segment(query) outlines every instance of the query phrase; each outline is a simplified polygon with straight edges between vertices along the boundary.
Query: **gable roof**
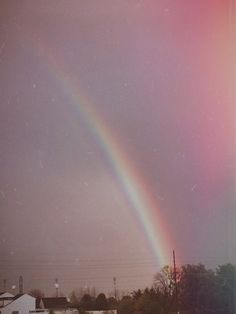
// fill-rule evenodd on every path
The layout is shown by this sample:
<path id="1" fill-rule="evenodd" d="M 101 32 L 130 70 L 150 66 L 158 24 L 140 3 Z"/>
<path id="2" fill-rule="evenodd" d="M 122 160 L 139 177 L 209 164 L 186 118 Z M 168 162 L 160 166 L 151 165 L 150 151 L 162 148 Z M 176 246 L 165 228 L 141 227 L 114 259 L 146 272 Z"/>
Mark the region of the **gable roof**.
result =
<path id="1" fill-rule="evenodd" d="M 5 298 L 3 299 L 9 298 L 13 298 L 14 296 L 14 295 L 8 292 L 0 292 L 0 299 L 1 299 Z"/>
<path id="2" fill-rule="evenodd" d="M 0 298 L 0 300 L 10 300 L 11 302 L 6 303 L 8 304 L 4 304 L 0 307 L 3 308 L 7 307 L 11 304 L 16 300 L 24 296 L 25 297 L 29 297 L 35 299 L 35 298 L 27 294 L 18 294 L 12 297 L 1 298 L 3 299 Z"/>
<path id="3" fill-rule="evenodd" d="M 41 299 L 43 303 L 45 309 L 64 309 L 69 307 L 69 302 L 68 302 L 66 297 L 44 297 Z"/>
<path id="4" fill-rule="evenodd" d="M 36 299 L 36 309 L 39 309 L 40 307 L 41 297 L 39 298 L 38 296 Z"/>
<path id="5" fill-rule="evenodd" d="M 23 296 L 25 294 L 18 294 L 14 296 L 13 299 L 14 300 L 15 300 Z"/>

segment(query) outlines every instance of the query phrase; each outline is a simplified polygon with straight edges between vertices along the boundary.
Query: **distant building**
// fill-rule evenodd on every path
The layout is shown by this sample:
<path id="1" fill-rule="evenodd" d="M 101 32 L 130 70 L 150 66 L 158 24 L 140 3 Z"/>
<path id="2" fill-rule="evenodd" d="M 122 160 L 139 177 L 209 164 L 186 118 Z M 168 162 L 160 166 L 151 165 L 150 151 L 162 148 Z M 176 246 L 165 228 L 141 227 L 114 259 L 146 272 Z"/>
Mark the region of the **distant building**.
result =
<path id="1" fill-rule="evenodd" d="M 40 314 L 41 313 L 47 313 L 45 314 L 52 312 L 55 314 L 79 314 L 78 309 L 72 307 L 71 303 L 69 303 L 66 297 L 44 297 L 37 300 L 37 307 L 36 311 L 32 311 L 31 314 L 35 313 L 36 312 Z"/>
<path id="2" fill-rule="evenodd" d="M 117 314 L 117 310 L 115 309 L 113 310 L 101 310 L 87 311 L 84 313 L 89 314 Z"/>
<path id="3" fill-rule="evenodd" d="M 0 314 L 29 314 L 31 310 L 32 311 L 35 310 L 36 299 L 33 297 L 27 294 L 19 294 L 15 296 L 11 295 L 12 294 L 5 292 L 7 293 L 4 293 L 0 294 Z"/>

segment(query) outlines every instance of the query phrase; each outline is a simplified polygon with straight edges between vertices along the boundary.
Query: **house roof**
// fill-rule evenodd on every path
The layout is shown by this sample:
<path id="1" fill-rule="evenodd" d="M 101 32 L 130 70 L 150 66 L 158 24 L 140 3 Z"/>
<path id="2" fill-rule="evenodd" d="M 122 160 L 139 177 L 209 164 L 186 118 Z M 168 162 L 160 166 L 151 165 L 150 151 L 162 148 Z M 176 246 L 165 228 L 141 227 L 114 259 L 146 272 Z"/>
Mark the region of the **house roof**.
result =
<path id="1" fill-rule="evenodd" d="M 0 308 L 4 308 L 7 307 L 14 302 L 14 301 L 23 296 L 27 296 L 31 298 L 35 299 L 34 297 L 30 296 L 27 294 L 17 294 L 17 295 L 10 297 L 4 297 L 2 298 L 0 297 L 1 302 L 3 299 L 3 301 L 5 300 L 9 300 L 12 302 L 9 302 L 6 304 L 1 305 Z"/>
<path id="2" fill-rule="evenodd" d="M 69 307 L 69 304 L 66 297 L 44 297 L 41 299 L 43 303 L 45 309 L 64 309 Z"/>
<path id="3" fill-rule="evenodd" d="M 37 296 L 36 301 L 36 308 L 39 309 L 40 308 L 41 296 L 39 299 Z"/>
<path id="4" fill-rule="evenodd" d="M 12 302 L 9 302 L 6 304 L 1 305 L 1 308 L 5 308 L 6 307 L 17 299 L 21 297 L 22 296 L 24 295 L 22 294 L 17 294 L 17 295 L 10 297 L 1 297 L 0 295 L 0 300 L 6 301 L 4 300 L 9 300 Z"/>
<path id="5" fill-rule="evenodd" d="M 13 299 L 14 300 L 18 299 L 19 298 L 25 294 L 18 294 L 14 296 Z"/>
<path id="6" fill-rule="evenodd" d="M 13 298 L 14 297 L 11 293 L 7 292 L 0 292 L 0 299 L 2 299 Z"/>

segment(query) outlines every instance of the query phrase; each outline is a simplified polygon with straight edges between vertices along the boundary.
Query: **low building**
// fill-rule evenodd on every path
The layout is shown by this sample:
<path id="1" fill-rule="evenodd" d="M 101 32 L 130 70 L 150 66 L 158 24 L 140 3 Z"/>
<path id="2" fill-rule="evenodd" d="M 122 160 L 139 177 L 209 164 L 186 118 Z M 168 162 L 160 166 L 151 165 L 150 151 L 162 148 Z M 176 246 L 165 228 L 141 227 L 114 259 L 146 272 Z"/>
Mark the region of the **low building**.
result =
<path id="1" fill-rule="evenodd" d="M 13 295 L 10 293 L 6 292 L 2 292 L 1 294 L 0 292 L 0 306 L 1 308 L 5 306 L 11 302 L 12 302 L 12 300 L 14 296 L 15 295 Z"/>
<path id="2" fill-rule="evenodd" d="M 19 294 L 15 296 L 6 293 L 4 297 L 2 293 L 2 295 L 0 295 L 0 314 L 29 314 L 31 310 L 32 311 L 35 310 L 36 304 L 36 299 L 33 297 L 27 294 Z"/>
<path id="3" fill-rule="evenodd" d="M 117 314 L 117 310 L 115 309 L 111 310 L 99 310 L 87 311 L 84 313 L 89 314 Z"/>
<path id="4" fill-rule="evenodd" d="M 72 307 L 72 305 L 68 301 L 66 297 L 44 297 L 37 301 L 37 307 L 36 311 L 30 313 L 32 314 L 36 312 L 39 313 L 43 313 L 48 314 L 46 313 L 61 314 L 79 314 L 78 309 Z"/>

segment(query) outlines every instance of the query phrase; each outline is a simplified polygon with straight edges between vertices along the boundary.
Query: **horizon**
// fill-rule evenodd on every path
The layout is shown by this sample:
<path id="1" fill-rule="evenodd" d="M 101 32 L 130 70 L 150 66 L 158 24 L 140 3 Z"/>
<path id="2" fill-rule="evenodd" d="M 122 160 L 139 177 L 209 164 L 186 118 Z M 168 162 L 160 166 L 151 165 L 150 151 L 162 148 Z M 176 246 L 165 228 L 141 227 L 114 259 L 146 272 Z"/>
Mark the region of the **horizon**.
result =
<path id="1" fill-rule="evenodd" d="M 0 74 L 2 99 L 0 109 L 1 176 L 0 181 L 1 222 L 0 229 L 0 287 L 6 279 L 9 286 L 17 285 L 15 279 L 23 275 L 25 287 L 37 288 L 53 294 L 55 278 L 58 278 L 61 289 L 68 292 L 77 287 L 95 286 L 100 291 L 105 293 L 114 289 L 113 277 L 117 278 L 117 289 L 130 290 L 151 285 L 154 274 L 166 264 L 172 265 L 172 249 L 176 252 L 177 265 L 201 263 L 212 269 L 222 264 L 236 263 L 235 230 L 235 127 L 233 55 L 234 9 L 232 1 L 200 1 L 193 3 L 183 0 L 176 3 L 168 0 L 132 1 L 73 1 L 53 0 L 49 2 L 24 0 L 20 2 L 3 0 L 1 4 Z"/>

